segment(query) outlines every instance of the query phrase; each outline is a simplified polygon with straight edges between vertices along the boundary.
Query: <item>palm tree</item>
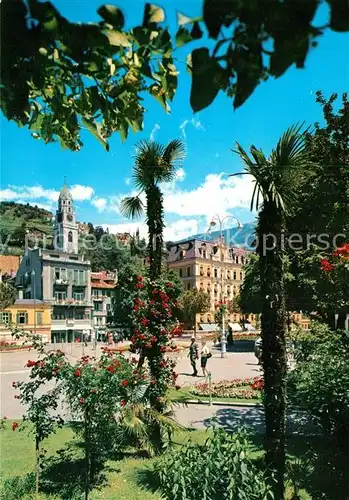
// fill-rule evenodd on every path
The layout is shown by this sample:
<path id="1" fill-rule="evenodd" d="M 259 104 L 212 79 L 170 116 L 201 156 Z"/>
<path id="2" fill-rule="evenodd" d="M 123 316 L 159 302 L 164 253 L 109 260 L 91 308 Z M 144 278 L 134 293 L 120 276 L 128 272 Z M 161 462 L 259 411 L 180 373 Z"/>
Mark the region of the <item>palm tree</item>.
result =
<path id="1" fill-rule="evenodd" d="M 163 247 L 164 212 L 163 201 L 163 196 L 159 185 L 166 182 L 170 182 L 174 180 L 176 175 L 176 170 L 181 164 L 185 155 L 185 147 L 181 140 L 174 140 L 169 142 L 167 147 L 151 141 L 142 141 L 137 145 L 133 173 L 133 178 L 134 184 L 138 192 L 136 196 L 128 197 L 124 198 L 121 203 L 121 213 L 128 218 L 134 218 L 146 213 L 146 222 L 148 226 L 148 237 L 149 235 L 148 247 L 150 263 L 150 277 L 153 281 L 161 275 L 161 267 Z M 146 203 L 142 202 L 141 195 L 145 193 Z"/>
<path id="2" fill-rule="evenodd" d="M 289 207 L 295 202 L 297 179 L 309 164 L 305 147 L 305 134 L 301 131 L 302 125 L 294 125 L 283 134 L 269 158 L 266 158 L 262 151 L 251 145 L 250 155 L 237 143 L 235 152 L 240 155 L 245 167 L 244 174 L 252 175 L 255 185 L 251 201 L 251 210 L 259 210 L 257 233 L 257 252 L 259 256 L 259 264 L 261 287 L 261 320 L 264 380 L 265 384 L 264 396 L 266 435 L 266 462 L 275 472 L 276 481 L 273 485 L 275 500 L 284 499 L 285 450 L 286 360 L 286 347 L 285 343 L 286 323 L 285 291 L 284 276 L 285 251 L 283 242 L 286 218 L 289 214 Z"/>

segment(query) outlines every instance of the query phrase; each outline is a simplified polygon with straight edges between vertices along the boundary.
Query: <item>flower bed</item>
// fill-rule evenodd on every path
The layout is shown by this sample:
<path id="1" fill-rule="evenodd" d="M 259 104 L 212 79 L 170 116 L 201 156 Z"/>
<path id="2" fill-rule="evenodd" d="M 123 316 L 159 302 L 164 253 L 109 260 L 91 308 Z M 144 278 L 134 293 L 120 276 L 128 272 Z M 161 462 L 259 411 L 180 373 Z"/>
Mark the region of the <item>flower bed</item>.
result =
<path id="1" fill-rule="evenodd" d="M 4 341 L 0 341 L 0 352 L 3 351 L 10 351 L 27 350 L 31 349 L 31 346 L 29 345 L 22 345 L 18 344 L 15 342 Z"/>
<path id="2" fill-rule="evenodd" d="M 209 396 L 221 398 L 253 399 L 260 399 L 264 385 L 263 380 L 258 377 L 253 378 L 226 380 L 213 382 L 210 387 L 208 383 L 200 383 L 194 386 L 190 391 L 193 395 L 202 396 Z"/>

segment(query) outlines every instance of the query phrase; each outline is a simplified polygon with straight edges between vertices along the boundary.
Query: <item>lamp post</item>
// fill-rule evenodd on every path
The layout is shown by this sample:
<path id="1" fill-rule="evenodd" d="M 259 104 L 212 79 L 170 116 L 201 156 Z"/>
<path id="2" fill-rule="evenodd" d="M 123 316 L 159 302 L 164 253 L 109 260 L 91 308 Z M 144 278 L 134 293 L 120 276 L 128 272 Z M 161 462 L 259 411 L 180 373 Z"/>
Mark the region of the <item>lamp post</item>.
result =
<path id="1" fill-rule="evenodd" d="M 238 229 L 242 227 L 240 220 L 236 216 L 232 215 L 228 215 L 222 218 L 217 214 L 212 218 L 209 227 L 208 232 L 215 226 L 218 221 L 220 232 L 220 250 L 221 272 L 221 301 L 222 307 L 224 304 L 224 261 L 223 246 L 224 248 L 223 239 L 223 222 L 229 218 L 232 218 L 237 221 L 238 225 Z M 223 310 L 222 313 L 222 323 L 221 346 L 221 358 L 224 358 L 226 355 L 226 348 L 227 340 L 225 330 L 225 315 Z"/>

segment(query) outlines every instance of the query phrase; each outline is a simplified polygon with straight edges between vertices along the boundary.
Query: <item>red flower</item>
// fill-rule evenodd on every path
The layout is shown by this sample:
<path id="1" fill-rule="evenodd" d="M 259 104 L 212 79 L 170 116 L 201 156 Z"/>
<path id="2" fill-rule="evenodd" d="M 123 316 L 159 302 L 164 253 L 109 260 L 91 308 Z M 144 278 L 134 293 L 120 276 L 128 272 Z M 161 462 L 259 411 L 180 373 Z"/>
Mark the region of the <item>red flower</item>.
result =
<path id="1" fill-rule="evenodd" d="M 153 291 L 152 289 L 152 294 L 155 295 L 159 294 L 158 293 L 158 290 L 154 289 Z"/>
<path id="2" fill-rule="evenodd" d="M 55 376 L 53 377 L 57 376 L 58 370 L 57 369 L 53 369 L 52 374 L 52 376 Z"/>
<path id="3" fill-rule="evenodd" d="M 182 389 L 181 388 L 181 386 L 177 385 L 175 385 L 175 389 L 178 390 Z"/>
<path id="4" fill-rule="evenodd" d="M 144 284 L 139 282 L 139 283 L 136 284 L 136 288 L 139 289 L 143 289 L 144 288 Z"/>
<path id="5" fill-rule="evenodd" d="M 43 367 L 44 365 L 45 364 L 41 361 L 37 361 L 35 364 L 35 366 L 39 367 Z"/>
<path id="6" fill-rule="evenodd" d="M 128 386 L 129 383 L 128 380 L 125 379 L 121 381 L 121 386 L 125 387 Z"/>
<path id="7" fill-rule="evenodd" d="M 89 392 L 92 394 L 93 394 L 97 393 L 97 389 L 93 389 Z"/>
<path id="8" fill-rule="evenodd" d="M 150 305 L 155 305 L 156 304 L 155 300 L 151 299 L 150 301 Z"/>
<path id="9" fill-rule="evenodd" d="M 16 388 L 17 386 L 17 382 L 13 381 L 12 383 L 12 387 Z"/>
<path id="10" fill-rule="evenodd" d="M 143 277 L 140 275 L 138 275 L 136 279 L 137 279 L 138 282 L 142 282 L 143 281 Z"/>
<path id="11" fill-rule="evenodd" d="M 145 344 L 145 348 L 146 348 L 150 349 L 152 346 L 152 344 L 148 342 L 148 343 Z"/>
<path id="12" fill-rule="evenodd" d="M 31 360 L 28 360 L 27 364 L 25 365 L 30 368 L 36 365 L 36 362 Z"/>
<path id="13" fill-rule="evenodd" d="M 76 369 L 75 373 L 74 371 L 74 376 L 76 377 L 80 377 L 81 375 L 81 370 L 80 369 Z"/>
<path id="14" fill-rule="evenodd" d="M 136 312 L 140 311 L 139 310 L 139 306 L 137 305 L 133 307 L 133 310 Z"/>
<path id="15" fill-rule="evenodd" d="M 120 404 L 123 408 L 126 404 L 126 402 L 123 398 L 120 402 Z"/>
<path id="16" fill-rule="evenodd" d="M 79 404 L 84 404 L 85 403 L 85 399 L 84 398 L 80 398 L 79 402 L 81 403 Z"/>
<path id="17" fill-rule="evenodd" d="M 166 280 L 165 285 L 167 288 L 172 288 L 173 286 L 173 284 L 171 282 L 167 281 Z"/>
<path id="18" fill-rule="evenodd" d="M 323 259 L 321 262 L 321 269 L 325 272 L 330 272 L 334 269 L 334 265 L 331 264 L 328 260 L 329 259 Z"/>
<path id="19" fill-rule="evenodd" d="M 15 431 L 19 426 L 20 425 L 16 422 L 13 422 L 12 425 L 12 430 Z"/>
<path id="20" fill-rule="evenodd" d="M 165 346 L 161 346 L 160 349 L 161 352 L 166 352 L 166 347 Z"/>
<path id="21" fill-rule="evenodd" d="M 143 334 L 139 335 L 139 339 L 142 340 L 146 339 L 145 338 L 145 336 L 146 335 Z"/>
<path id="22" fill-rule="evenodd" d="M 114 374 L 115 373 L 115 369 L 114 366 L 111 365 L 107 367 L 106 370 L 110 373 Z"/>
<path id="23" fill-rule="evenodd" d="M 164 367 L 168 366 L 167 365 L 166 361 L 162 360 L 164 361 L 161 361 L 160 366 L 164 368 Z"/>
<path id="24" fill-rule="evenodd" d="M 151 340 L 152 343 L 156 343 L 158 341 L 157 337 L 153 336 L 152 335 Z"/>
<path id="25" fill-rule="evenodd" d="M 141 320 L 141 324 L 144 326 L 148 326 L 149 324 L 149 320 L 146 318 L 142 318 Z"/>

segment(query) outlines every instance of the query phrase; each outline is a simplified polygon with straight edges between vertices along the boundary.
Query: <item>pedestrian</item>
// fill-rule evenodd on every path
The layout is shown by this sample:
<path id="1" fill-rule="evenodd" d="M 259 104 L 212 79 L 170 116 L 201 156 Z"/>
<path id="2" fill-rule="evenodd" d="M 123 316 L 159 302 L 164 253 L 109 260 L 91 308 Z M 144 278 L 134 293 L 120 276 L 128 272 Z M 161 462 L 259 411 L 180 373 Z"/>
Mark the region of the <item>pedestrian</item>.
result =
<path id="1" fill-rule="evenodd" d="M 207 361 L 212 355 L 205 341 L 203 343 L 202 341 L 201 360 L 201 367 L 203 372 L 203 376 L 207 376 L 208 374 L 206 366 L 207 366 Z"/>
<path id="2" fill-rule="evenodd" d="M 196 362 L 199 357 L 198 352 L 198 347 L 196 343 L 196 339 L 194 335 L 191 339 L 191 343 L 189 349 L 189 356 L 191 365 L 193 369 L 193 376 L 197 376 L 197 371 Z"/>

